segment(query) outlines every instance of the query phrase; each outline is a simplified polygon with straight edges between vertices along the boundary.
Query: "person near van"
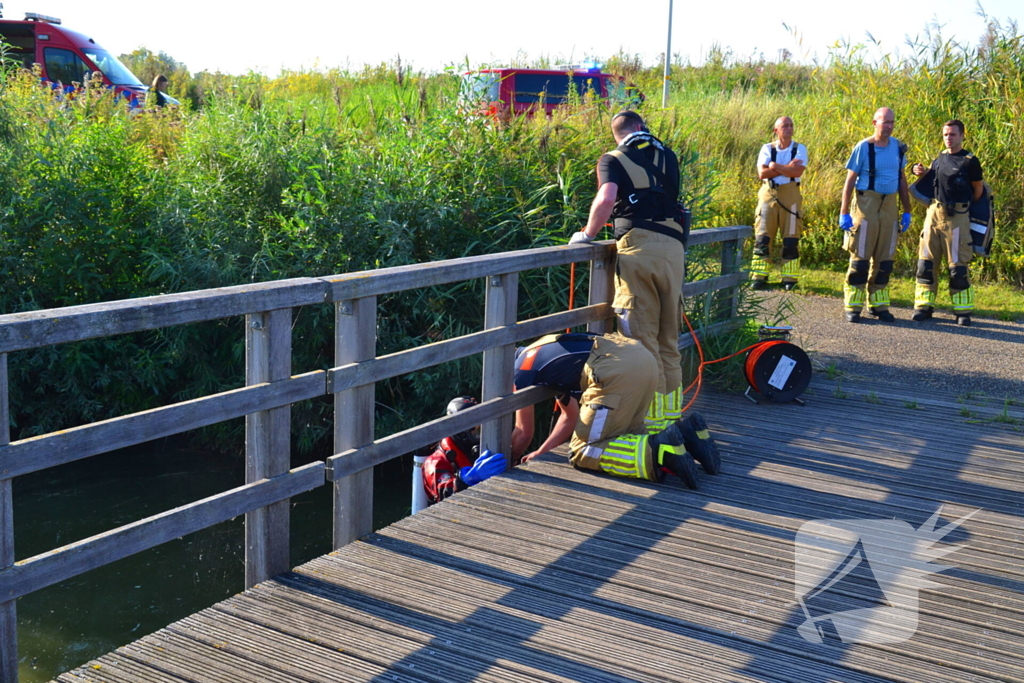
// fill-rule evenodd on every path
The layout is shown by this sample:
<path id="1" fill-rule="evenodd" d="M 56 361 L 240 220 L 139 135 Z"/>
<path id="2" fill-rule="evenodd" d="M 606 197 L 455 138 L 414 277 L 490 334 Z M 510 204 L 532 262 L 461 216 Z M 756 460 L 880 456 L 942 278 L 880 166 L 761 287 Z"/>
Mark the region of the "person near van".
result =
<path id="1" fill-rule="evenodd" d="M 763 289 L 767 286 L 772 255 L 772 244 L 781 227 L 781 282 L 786 290 L 792 290 L 798 283 L 799 252 L 798 244 L 802 231 L 802 200 L 800 184 L 808 159 L 806 148 L 793 140 L 794 125 L 791 117 L 783 116 L 776 119 L 773 130 L 777 140 L 763 145 L 758 155 L 757 166 L 758 177 L 761 182 L 755 219 L 755 239 L 750 269 L 753 289 Z"/>
<path id="2" fill-rule="evenodd" d="M 656 390 L 647 418 L 648 425 L 662 427 L 680 418 L 682 408 L 682 374 L 678 338 L 680 327 L 681 290 L 685 271 L 685 234 L 678 202 L 680 179 L 678 160 L 674 152 L 649 132 L 642 117 L 634 111 L 626 110 L 612 116 L 611 131 L 618 148 L 600 157 L 597 168 L 598 190 L 591 206 L 587 225 L 570 239 L 570 244 L 591 242 L 608 220 L 613 218 L 617 249 L 617 258 L 613 307 L 618 318 L 618 331 L 626 337 L 639 340 L 655 359 L 658 368 Z"/>
<path id="3" fill-rule="evenodd" d="M 894 317 L 890 310 L 889 284 L 898 235 L 908 228 L 911 220 L 909 191 L 904 172 L 907 146 L 892 136 L 896 116 L 891 108 L 882 107 L 873 116 L 874 135 L 856 144 L 846 166 L 848 173 L 843 189 L 839 225 L 844 232 L 844 248 L 849 252 L 850 258 L 844 286 L 844 305 L 847 322 L 859 323 L 866 298 L 872 315 L 885 322 L 892 322 Z M 898 216 L 897 195 L 903 208 L 902 216 Z"/>
<path id="4" fill-rule="evenodd" d="M 949 289 L 957 325 L 969 326 L 974 305 L 973 289 L 969 279 L 968 266 L 974 255 L 971 236 L 970 215 L 971 204 L 980 200 L 984 191 L 982 167 L 977 157 L 963 147 L 965 128 L 961 120 L 951 120 L 944 123 L 941 131 L 945 148 L 931 164 L 933 187 L 932 197 L 919 242 L 916 281 L 914 321 L 922 322 L 932 318 L 938 288 L 935 267 L 944 255 L 949 269 Z M 923 164 L 917 163 L 911 169 L 915 176 L 922 177 L 928 171 Z"/>
<path id="5" fill-rule="evenodd" d="M 657 361 L 641 342 L 618 334 L 566 333 L 546 336 L 516 351 L 514 386 L 516 391 L 531 386 L 547 386 L 562 394 L 556 398 L 559 416 L 549 435 L 535 451 L 524 455 L 534 436 L 534 406 L 518 410 L 512 440 L 513 459 L 520 457 L 525 462 L 570 440 L 570 462 L 575 468 L 599 471 L 612 475 L 661 482 L 667 470 L 677 476 L 690 488 L 698 487 L 698 471 L 694 460 L 698 461 L 708 474 L 718 474 L 721 464 L 719 452 L 703 418 L 692 412 L 651 434 L 644 421 L 659 382 Z"/>
<path id="6" fill-rule="evenodd" d="M 150 98 L 149 106 L 161 107 L 165 106 L 169 102 L 166 92 L 169 81 L 167 77 L 161 74 L 154 78 L 149 94 Z"/>

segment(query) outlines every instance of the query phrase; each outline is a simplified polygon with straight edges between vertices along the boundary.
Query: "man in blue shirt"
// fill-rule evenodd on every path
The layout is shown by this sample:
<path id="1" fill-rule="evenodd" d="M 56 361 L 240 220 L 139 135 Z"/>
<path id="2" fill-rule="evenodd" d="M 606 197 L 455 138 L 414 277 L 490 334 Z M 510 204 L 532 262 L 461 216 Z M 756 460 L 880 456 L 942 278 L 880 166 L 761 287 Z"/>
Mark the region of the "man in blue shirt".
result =
<path id="1" fill-rule="evenodd" d="M 891 109 L 884 107 L 876 111 L 873 118 L 874 134 L 856 145 L 846 166 L 848 174 L 843 191 L 839 225 L 844 232 L 844 247 L 851 255 L 844 288 L 844 305 L 847 322 L 859 323 L 862 309 L 867 298 L 871 314 L 885 322 L 892 322 L 895 318 L 888 309 L 890 303 L 888 286 L 899 233 L 904 232 L 910 225 L 910 198 L 904 171 L 907 147 L 892 135 L 896 115 Z M 904 210 L 898 218 L 897 194 Z"/>

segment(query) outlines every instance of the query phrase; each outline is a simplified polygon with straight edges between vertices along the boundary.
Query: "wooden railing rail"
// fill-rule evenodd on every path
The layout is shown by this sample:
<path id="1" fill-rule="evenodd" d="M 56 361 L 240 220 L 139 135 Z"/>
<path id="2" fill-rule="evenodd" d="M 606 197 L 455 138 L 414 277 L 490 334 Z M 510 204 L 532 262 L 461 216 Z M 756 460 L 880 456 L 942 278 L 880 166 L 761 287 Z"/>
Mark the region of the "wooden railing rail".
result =
<path id="1" fill-rule="evenodd" d="M 552 332 L 586 325 L 591 331 L 608 332 L 612 313 L 614 246 L 613 241 L 480 256 L 317 278 L 305 278 L 0 316 L 0 681 L 17 681 L 16 599 L 57 582 L 237 516 L 245 514 L 245 583 L 248 587 L 289 569 L 289 498 L 330 482 L 334 489 L 334 547 L 339 547 L 372 531 L 372 467 L 445 437 L 481 424 L 481 443 L 508 454 L 513 412 L 551 396 L 552 391 L 538 387 L 512 393 L 511 381 L 515 344 Z M 246 346 L 246 385 L 237 389 L 9 443 L 8 354 L 16 351 L 244 315 Z M 246 418 L 246 483 L 242 486 L 15 563 L 12 478 L 239 417 Z M 486 294 L 483 331 L 378 357 L 376 353 L 377 296 L 470 280 L 484 278 Z M 484 355 L 481 405 L 374 441 L 374 383 L 479 353 Z M 589 305 L 524 321 L 516 320 L 519 272 L 583 262 L 590 262 Z M 290 405 L 327 394 L 335 397 L 334 456 L 293 470 L 290 466 Z M 335 307 L 335 367 L 291 375 L 292 308 L 329 303 Z M 747 226 L 698 230 L 691 235 L 690 246 L 722 243 L 721 276 L 686 284 L 682 294 L 693 297 L 728 288 L 734 290 L 719 321 L 705 331 L 729 324 L 736 316 L 736 289 L 746 275 L 738 271 L 742 242 L 753 232 Z"/>

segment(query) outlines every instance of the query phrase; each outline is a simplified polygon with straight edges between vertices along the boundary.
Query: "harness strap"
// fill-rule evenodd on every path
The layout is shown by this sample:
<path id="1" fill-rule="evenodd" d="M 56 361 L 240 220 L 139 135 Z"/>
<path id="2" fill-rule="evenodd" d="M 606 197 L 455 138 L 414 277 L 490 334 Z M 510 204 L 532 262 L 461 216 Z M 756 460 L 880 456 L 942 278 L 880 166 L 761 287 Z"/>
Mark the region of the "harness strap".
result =
<path id="1" fill-rule="evenodd" d="M 685 248 L 688 243 L 684 232 L 656 222 L 644 219 L 637 219 L 633 220 L 629 219 L 617 218 L 614 223 L 616 230 L 623 229 L 627 231 L 633 228 L 639 228 L 648 230 L 677 239 Z"/>

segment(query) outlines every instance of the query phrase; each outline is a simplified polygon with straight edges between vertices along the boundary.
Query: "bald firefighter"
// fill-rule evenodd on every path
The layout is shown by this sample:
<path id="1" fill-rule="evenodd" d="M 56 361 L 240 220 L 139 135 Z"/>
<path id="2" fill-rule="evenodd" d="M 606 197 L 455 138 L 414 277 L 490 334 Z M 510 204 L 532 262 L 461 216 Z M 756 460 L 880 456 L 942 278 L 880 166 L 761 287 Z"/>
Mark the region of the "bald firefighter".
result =
<path id="1" fill-rule="evenodd" d="M 942 257 L 946 259 L 949 270 L 949 290 L 957 325 L 969 326 L 974 305 L 973 289 L 969 279 L 968 267 L 974 256 L 971 233 L 971 209 L 973 204 L 980 201 L 985 190 L 981 165 L 977 157 L 963 147 L 965 132 L 964 124 L 959 120 L 950 120 L 943 125 L 942 135 L 945 148 L 927 170 L 920 162 L 911 168 L 915 176 L 921 177 L 930 172 L 932 184 L 931 198 L 919 244 L 916 284 L 914 321 L 922 322 L 932 318 L 938 287 L 935 269 Z"/>
<path id="2" fill-rule="evenodd" d="M 844 232 L 844 246 L 850 257 L 844 288 L 844 304 L 846 320 L 852 323 L 860 322 L 863 305 L 868 302 L 872 315 L 885 322 L 892 322 L 894 317 L 890 310 L 889 284 L 898 235 L 908 228 L 911 220 L 909 191 L 903 170 L 906 156 L 906 146 L 892 136 L 896 114 L 885 106 L 876 111 L 873 118 L 874 134 L 856 145 L 846 165 L 848 173 L 843 190 L 839 226 Z M 904 212 L 899 216 L 897 198 Z"/>
<path id="3" fill-rule="evenodd" d="M 791 117 L 783 116 L 776 120 L 773 128 L 776 140 L 761 147 L 757 162 L 758 177 L 761 181 L 755 218 L 755 239 L 750 270 L 753 289 L 763 289 L 767 286 L 772 258 L 773 241 L 781 229 L 782 246 L 780 255 L 781 281 L 787 291 L 792 290 L 798 283 L 799 252 L 798 244 L 802 231 L 802 200 L 800 184 L 808 159 L 806 148 L 793 140 L 794 125 Z"/>
<path id="4" fill-rule="evenodd" d="M 697 460 L 708 474 L 717 474 L 720 469 L 720 454 L 703 418 L 698 413 L 689 413 L 656 433 L 648 433 L 644 420 L 658 385 L 656 358 L 638 341 L 616 334 L 604 336 L 586 333 L 568 333 L 545 336 L 527 347 L 517 349 L 515 368 L 515 389 L 537 385 L 550 387 L 562 393 L 558 398 L 559 417 L 551 432 L 538 449 L 522 457 L 525 462 L 570 440 L 570 462 L 575 468 L 599 471 L 613 475 L 661 482 L 666 471 L 676 474 L 689 489 L 698 487 Z M 534 410 L 532 406 L 517 412 L 512 444 L 513 458 L 525 452 L 534 436 Z"/>
<path id="5" fill-rule="evenodd" d="M 612 118 L 611 131 L 618 148 L 600 157 L 597 169 L 599 190 L 592 203 L 586 227 L 572 236 L 570 244 L 590 242 L 611 218 L 614 222 L 614 232 L 617 242 L 617 258 L 613 307 L 618 319 L 618 332 L 624 336 L 639 340 L 653 356 L 657 365 L 656 388 L 646 419 L 650 426 L 662 428 L 681 417 L 682 401 L 681 355 L 678 349 L 681 297 L 685 265 L 686 221 L 678 202 L 680 181 L 678 160 L 674 153 L 648 131 L 643 119 L 634 111 L 621 111 Z"/>

